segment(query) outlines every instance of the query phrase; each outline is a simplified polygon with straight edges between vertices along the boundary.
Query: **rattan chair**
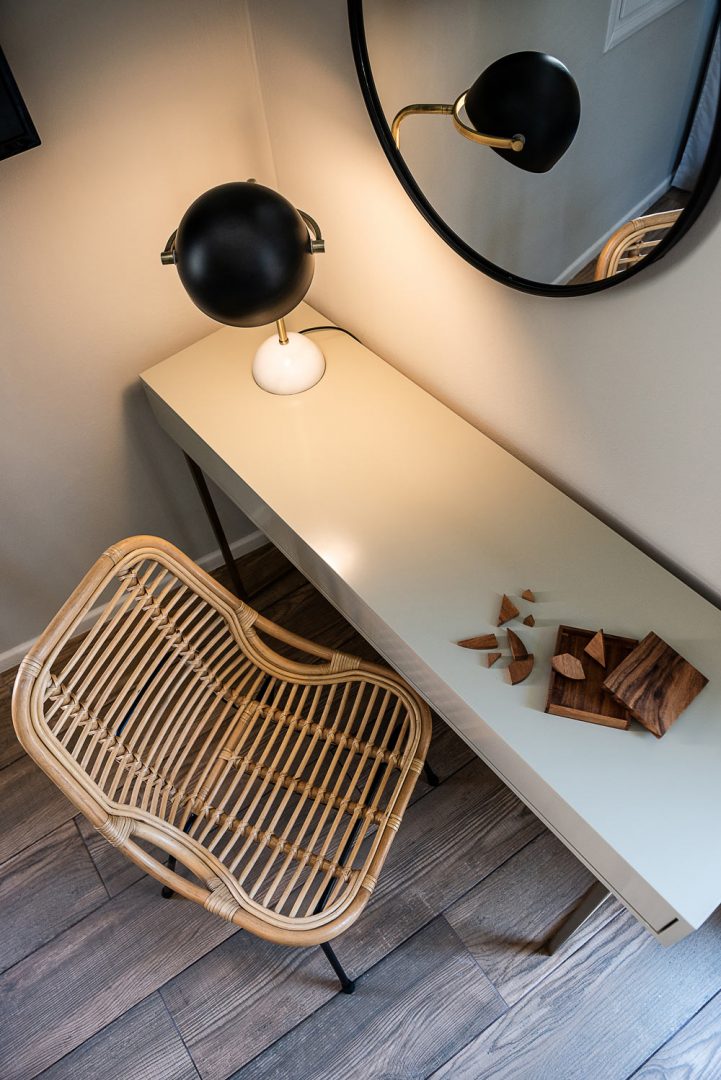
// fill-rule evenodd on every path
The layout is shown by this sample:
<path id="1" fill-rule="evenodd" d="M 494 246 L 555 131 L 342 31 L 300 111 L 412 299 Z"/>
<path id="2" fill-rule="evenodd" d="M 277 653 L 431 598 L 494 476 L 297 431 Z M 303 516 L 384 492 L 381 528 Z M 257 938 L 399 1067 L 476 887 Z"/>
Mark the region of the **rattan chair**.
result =
<path id="1" fill-rule="evenodd" d="M 661 241 L 677 221 L 683 211 L 680 209 L 643 216 L 626 222 L 613 233 L 600 252 L 594 270 L 594 280 L 602 280 L 613 276 L 634 265 L 647 256 L 652 249 Z"/>
<path id="2" fill-rule="evenodd" d="M 33 759 L 111 844 L 164 884 L 166 897 L 176 892 L 258 936 L 285 945 L 322 945 L 346 993 L 354 988 L 327 942 L 355 922 L 371 895 L 425 758 L 431 730 L 429 709 L 394 672 L 309 642 L 276 626 L 232 595 L 168 542 L 143 536 L 121 541 L 102 555 L 19 666 L 12 713 L 19 740 Z M 288 653 L 304 655 L 302 663 L 271 648 L 266 637 Z M 76 637 L 93 615 L 91 630 Z"/>

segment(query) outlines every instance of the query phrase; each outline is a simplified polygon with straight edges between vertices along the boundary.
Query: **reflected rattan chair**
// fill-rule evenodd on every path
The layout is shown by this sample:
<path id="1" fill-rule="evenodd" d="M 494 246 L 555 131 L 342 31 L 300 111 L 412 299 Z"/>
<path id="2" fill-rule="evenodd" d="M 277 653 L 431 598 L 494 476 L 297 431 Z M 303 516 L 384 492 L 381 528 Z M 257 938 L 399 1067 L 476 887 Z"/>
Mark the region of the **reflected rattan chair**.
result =
<path id="1" fill-rule="evenodd" d="M 683 211 L 678 209 L 644 216 L 628 221 L 613 233 L 602 249 L 597 259 L 594 272 L 594 280 L 603 280 L 627 269 L 646 257 L 649 253 L 665 236 L 669 230 L 677 221 Z"/>
<path id="2" fill-rule="evenodd" d="M 15 729 L 27 752 L 106 839 L 164 885 L 163 895 L 179 894 L 264 939 L 287 945 L 322 945 L 346 993 L 354 988 L 327 942 L 356 921 L 372 893 L 425 758 L 431 727 L 429 709 L 394 672 L 312 643 L 272 624 L 226 590 L 169 543 L 152 537 L 136 537 L 118 543 L 103 554 L 20 665 L 12 704 Z M 304 662 L 278 654 L 264 639 L 287 651 L 304 654 Z M 73 636 L 94 616 L 85 637 Z"/>

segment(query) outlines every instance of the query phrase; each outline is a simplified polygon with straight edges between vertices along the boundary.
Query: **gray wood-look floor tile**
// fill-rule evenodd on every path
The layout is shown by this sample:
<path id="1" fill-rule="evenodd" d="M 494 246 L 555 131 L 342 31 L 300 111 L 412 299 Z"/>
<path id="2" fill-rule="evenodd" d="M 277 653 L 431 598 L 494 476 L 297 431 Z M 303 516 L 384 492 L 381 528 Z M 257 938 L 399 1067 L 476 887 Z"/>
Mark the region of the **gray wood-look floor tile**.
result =
<path id="1" fill-rule="evenodd" d="M 654 940 L 628 912 L 616 916 L 566 961 L 436 1073 L 433 1080 L 463 1080 L 492 1077 L 496 1080 L 539 1080 L 539 1075 L 557 1080 L 624 1080 L 716 993 L 721 983 L 721 914 L 717 914 L 697 932 L 667 950 Z"/>
<path id="2" fill-rule="evenodd" d="M 372 899 L 356 923 L 333 944 L 352 977 L 366 971 L 444 910 L 449 904 L 536 836 L 543 827 L 481 762 L 476 760 L 408 808 Z M 245 934 L 229 941 L 176 977 L 161 992 L 189 1049 L 205 1080 L 218 1080 L 247 1062 L 337 992 L 337 982 L 319 950 L 302 953 L 260 943 Z"/>
<path id="3" fill-rule="evenodd" d="M 77 811 L 65 797 L 26 754 L 0 771 L 0 820 L 2 827 L 0 834 L 0 864 L 77 815 Z"/>
<path id="4" fill-rule="evenodd" d="M 544 943 L 594 882 L 593 876 L 551 833 L 545 832 L 447 910 L 446 918 L 507 1002 L 512 1005 L 624 908 L 611 897 L 551 958 L 543 951 Z"/>
<path id="5" fill-rule="evenodd" d="M 339 984 L 320 948 L 293 949 L 269 943 L 241 931 L 163 987 L 161 993 L 203 1080 L 222 1080 L 271 1045 L 278 1038 L 339 992 Z"/>
<path id="6" fill-rule="evenodd" d="M 0 769 L 17 760 L 24 755 L 24 751 L 16 736 L 12 725 L 11 712 L 11 705 L 12 689 L 15 681 L 16 669 L 0 673 Z"/>
<path id="7" fill-rule="evenodd" d="M 5 1003 L 0 1018 L 0 1061 L 4 1062 L 3 1080 L 27 1080 L 81 1044 L 235 931 L 235 927 L 192 903 L 181 900 L 165 901 L 160 897 L 158 882 L 145 877 L 0 976 L 0 998 Z"/>
<path id="8" fill-rule="evenodd" d="M 2 914 L 2 934 L 0 938 L 0 971 L 17 962 L 79 920 L 107 900 L 107 894 L 74 823 L 69 821 L 0 866 L 0 910 Z"/>
<path id="9" fill-rule="evenodd" d="M 352 999 L 340 993 L 276 1043 L 272 1048 L 236 1074 L 232 1080 L 276 1080 L 283 1076 L 298 1080 L 335 1080 L 339 1077 L 378 1078 L 382 1077 L 423 1078 L 504 1012 L 506 1005 L 441 916 L 384 959 L 359 981 Z"/>
<path id="10" fill-rule="evenodd" d="M 718 1080 L 721 1075 L 721 993 L 719 993 L 693 1017 L 641 1067 L 633 1075 L 632 1080 Z"/>
<path id="11" fill-rule="evenodd" d="M 384 866 L 371 901 L 359 919 L 336 941 L 339 954 L 353 972 L 364 971 L 454 902 L 478 882 L 490 874 L 543 830 L 543 826 L 477 758 L 408 809 L 393 847 Z"/>
<path id="12" fill-rule="evenodd" d="M 159 995 L 154 993 L 41 1074 L 43 1080 L 121 1080 L 198 1080 L 198 1073 L 173 1024 Z"/>

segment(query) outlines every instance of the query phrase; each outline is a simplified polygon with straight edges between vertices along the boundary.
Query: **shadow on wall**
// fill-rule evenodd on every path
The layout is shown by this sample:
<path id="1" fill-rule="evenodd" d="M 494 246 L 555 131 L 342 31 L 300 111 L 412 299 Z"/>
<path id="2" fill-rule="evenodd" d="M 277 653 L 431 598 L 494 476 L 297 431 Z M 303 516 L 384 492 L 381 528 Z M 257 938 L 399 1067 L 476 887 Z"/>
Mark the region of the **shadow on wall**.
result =
<path id="1" fill-rule="evenodd" d="M 127 388 L 123 395 L 124 467 L 121 472 L 127 489 L 123 496 L 130 502 L 140 497 L 140 504 L 152 508 L 154 495 L 162 491 L 163 506 L 144 514 L 143 531 L 164 536 L 185 552 L 198 554 L 213 551 L 217 545 L 181 450 L 158 424 L 142 386 L 138 383 Z M 254 530 L 254 526 L 223 493 L 211 483 L 213 497 L 229 540 L 246 535 Z"/>

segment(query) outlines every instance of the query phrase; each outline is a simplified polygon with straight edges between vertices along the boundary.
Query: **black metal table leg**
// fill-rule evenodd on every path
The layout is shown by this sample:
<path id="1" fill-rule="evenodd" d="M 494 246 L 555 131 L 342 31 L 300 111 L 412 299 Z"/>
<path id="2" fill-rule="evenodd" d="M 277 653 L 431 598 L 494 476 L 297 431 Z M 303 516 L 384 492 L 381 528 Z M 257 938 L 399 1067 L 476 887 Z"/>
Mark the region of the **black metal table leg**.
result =
<path id="1" fill-rule="evenodd" d="M 244 602 L 248 602 L 248 597 L 243 585 L 227 539 L 205 478 L 203 471 L 188 454 L 184 454 L 186 460 L 204 508 L 223 556 L 235 593 Z"/>
<path id="2" fill-rule="evenodd" d="M 430 786 L 435 787 L 439 785 L 440 781 L 437 775 L 426 760 L 423 769 L 426 781 Z"/>

